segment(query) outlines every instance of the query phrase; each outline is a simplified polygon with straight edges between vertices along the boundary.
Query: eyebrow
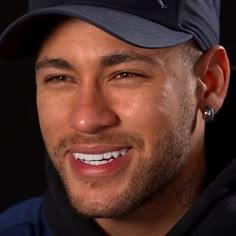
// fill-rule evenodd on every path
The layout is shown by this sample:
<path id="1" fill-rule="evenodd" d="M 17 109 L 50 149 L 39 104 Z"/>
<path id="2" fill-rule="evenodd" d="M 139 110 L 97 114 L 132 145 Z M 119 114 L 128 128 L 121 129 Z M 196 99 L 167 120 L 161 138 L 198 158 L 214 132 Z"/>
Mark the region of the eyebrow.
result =
<path id="1" fill-rule="evenodd" d="M 122 53 L 116 53 L 111 55 L 105 56 L 103 56 L 101 60 L 101 65 L 106 66 L 112 66 L 120 64 L 125 62 L 132 61 L 143 61 L 148 63 L 155 64 L 156 62 L 155 60 L 150 57 L 140 54 L 134 53 L 130 53 L 126 54 Z"/>
<path id="2" fill-rule="evenodd" d="M 133 53 L 115 53 L 110 55 L 104 56 L 101 58 L 100 63 L 103 66 L 108 67 L 117 65 L 125 62 L 134 61 L 141 61 L 146 62 L 150 64 L 156 64 L 156 61 L 150 57 L 141 54 Z M 36 63 L 35 68 L 38 71 L 42 69 L 50 68 L 51 67 L 59 69 L 68 70 L 76 70 L 74 66 L 67 61 L 61 58 L 46 58 Z"/>
<path id="3" fill-rule="evenodd" d="M 50 58 L 52 59 L 47 58 L 45 59 L 44 59 L 36 63 L 35 68 L 38 71 L 42 69 L 45 69 L 51 67 L 59 69 L 70 70 L 75 70 L 75 69 L 70 63 L 65 60 L 61 58 Z"/>

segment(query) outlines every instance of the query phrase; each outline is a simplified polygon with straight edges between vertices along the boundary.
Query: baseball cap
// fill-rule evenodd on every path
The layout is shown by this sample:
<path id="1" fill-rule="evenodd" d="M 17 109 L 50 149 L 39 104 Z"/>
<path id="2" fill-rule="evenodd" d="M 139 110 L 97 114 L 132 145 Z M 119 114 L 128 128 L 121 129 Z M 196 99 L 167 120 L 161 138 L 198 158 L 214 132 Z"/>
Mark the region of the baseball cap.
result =
<path id="1" fill-rule="evenodd" d="M 57 21 L 63 17 L 75 17 L 85 21 L 94 25 L 114 36 L 128 43 L 145 48 L 160 48 L 173 46 L 189 40 L 194 39 L 202 50 L 205 51 L 219 42 L 220 0 L 78 0 L 74 1 L 68 0 L 29 0 L 29 12 L 17 19 L 7 27 L 0 37 L 0 60 L 16 60 L 25 58 L 34 55 L 37 51 L 43 39 Z"/>

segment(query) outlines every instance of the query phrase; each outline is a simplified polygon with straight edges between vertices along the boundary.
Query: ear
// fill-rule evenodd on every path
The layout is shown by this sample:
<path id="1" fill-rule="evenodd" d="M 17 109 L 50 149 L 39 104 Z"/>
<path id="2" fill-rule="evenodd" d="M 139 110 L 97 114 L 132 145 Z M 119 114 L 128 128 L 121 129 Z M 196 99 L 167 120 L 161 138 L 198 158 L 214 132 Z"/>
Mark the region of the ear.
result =
<path id="1" fill-rule="evenodd" d="M 201 56 L 196 65 L 196 69 L 198 74 L 201 88 L 201 93 L 199 101 L 199 105 L 202 113 L 206 107 L 212 107 L 215 113 L 219 111 L 223 103 L 228 89 L 230 73 L 230 69 L 229 62 L 227 54 L 225 50 L 222 46 L 217 45 L 211 48 Z"/>

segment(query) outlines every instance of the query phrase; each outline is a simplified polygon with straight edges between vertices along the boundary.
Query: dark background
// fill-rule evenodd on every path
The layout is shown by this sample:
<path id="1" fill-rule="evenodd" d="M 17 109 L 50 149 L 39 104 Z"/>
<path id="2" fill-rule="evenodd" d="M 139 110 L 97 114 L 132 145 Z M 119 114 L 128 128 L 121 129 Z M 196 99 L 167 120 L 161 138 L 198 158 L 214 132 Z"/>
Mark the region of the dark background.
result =
<path id="1" fill-rule="evenodd" d="M 1 132 L 0 169 L 0 211 L 22 200 L 36 195 L 41 194 L 46 184 L 43 170 L 44 146 L 42 141 L 38 124 L 35 100 L 35 92 L 34 75 L 32 61 L 30 60 L 12 64 L 4 63 L 0 63 L 0 74 L 1 78 L 0 89 L 0 122 Z M 224 106 L 217 115 L 214 122 L 208 125 L 207 130 L 207 141 L 214 154 L 209 162 L 212 167 L 213 172 L 219 171 L 222 167 L 222 160 L 225 165 L 233 158 L 235 153 L 234 148 L 235 143 L 234 136 L 236 129 L 235 121 L 236 117 L 234 105 L 236 100 L 236 89 L 235 72 L 232 70 L 229 92 L 225 102 Z M 233 9 L 235 9 L 233 5 L 234 1 L 222 1 L 221 28 L 221 44 L 227 49 L 231 64 L 232 69 L 236 68 L 236 35 L 232 32 L 236 29 Z M 27 10 L 27 0 L 8 0 L 6 1 L 1 1 L 0 10 L 0 32 L 13 20 Z M 233 138 L 228 137 L 233 134 Z"/>

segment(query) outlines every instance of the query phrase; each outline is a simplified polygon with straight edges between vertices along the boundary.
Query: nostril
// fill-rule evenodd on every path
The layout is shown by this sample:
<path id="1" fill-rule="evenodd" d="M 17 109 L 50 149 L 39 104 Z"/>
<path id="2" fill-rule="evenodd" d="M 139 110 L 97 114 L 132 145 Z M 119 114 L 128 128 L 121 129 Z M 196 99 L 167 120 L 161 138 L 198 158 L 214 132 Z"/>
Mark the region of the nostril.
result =
<path id="1" fill-rule="evenodd" d="M 68 119 L 68 126 L 71 128 L 83 133 L 91 134 L 96 133 L 113 126 L 117 125 L 119 119 L 117 114 L 113 111 L 107 108 L 107 109 L 100 110 L 82 109 L 74 110 L 71 114 Z"/>
<path id="2" fill-rule="evenodd" d="M 76 129 L 77 131 L 89 134 L 92 134 L 116 125 L 118 118 L 118 116 L 111 100 L 100 87 L 95 85 L 94 83 L 90 83 L 83 86 L 79 87 L 79 91 L 74 96 L 71 105 L 68 120 L 68 124 L 70 128 Z"/>

